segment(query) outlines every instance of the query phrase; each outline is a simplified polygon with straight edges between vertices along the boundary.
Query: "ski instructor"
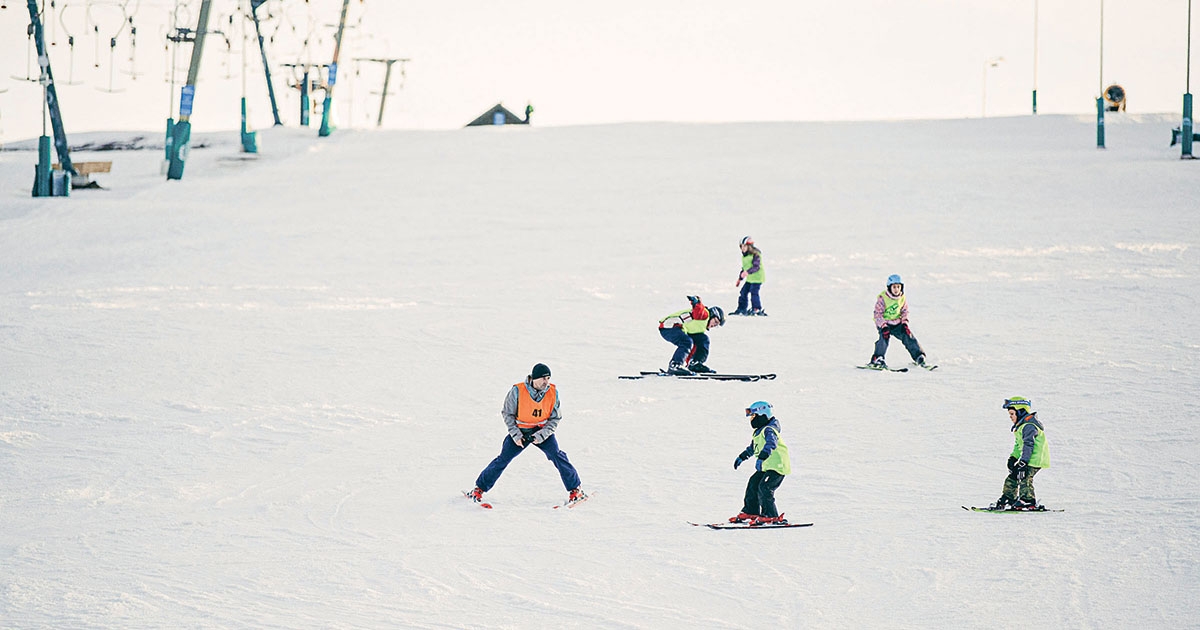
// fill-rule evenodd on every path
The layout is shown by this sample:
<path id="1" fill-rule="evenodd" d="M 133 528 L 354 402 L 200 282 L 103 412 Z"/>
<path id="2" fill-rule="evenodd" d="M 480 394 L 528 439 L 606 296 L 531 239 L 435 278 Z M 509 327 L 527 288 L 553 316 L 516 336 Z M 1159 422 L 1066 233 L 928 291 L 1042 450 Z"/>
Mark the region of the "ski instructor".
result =
<path id="1" fill-rule="evenodd" d="M 482 502 L 482 495 L 493 487 L 511 461 L 531 445 L 540 449 L 557 468 L 564 486 L 569 491 L 568 504 L 585 498 L 577 471 L 569 461 L 566 453 L 560 450 L 554 433 L 561 418 L 556 386 L 549 382 L 551 371 L 545 364 L 537 363 L 524 381 L 513 385 L 504 402 L 502 413 L 508 432 L 498 456 L 487 465 L 477 478 L 474 489 L 467 496 L 477 502 Z"/>

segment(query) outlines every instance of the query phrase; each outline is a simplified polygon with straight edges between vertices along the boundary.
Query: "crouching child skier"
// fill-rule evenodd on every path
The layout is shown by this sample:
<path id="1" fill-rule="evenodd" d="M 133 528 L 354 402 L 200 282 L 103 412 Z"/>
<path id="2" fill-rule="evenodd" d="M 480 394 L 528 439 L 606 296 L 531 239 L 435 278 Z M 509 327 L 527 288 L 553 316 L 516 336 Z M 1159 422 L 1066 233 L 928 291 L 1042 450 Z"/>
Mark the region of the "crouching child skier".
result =
<path id="1" fill-rule="evenodd" d="M 783 525 L 788 523 L 777 510 L 774 495 L 775 491 L 791 471 L 790 460 L 787 447 L 780 437 L 780 424 L 773 414 L 773 407 L 765 401 L 756 401 L 745 411 L 753 431 L 751 444 L 735 459 L 734 470 L 751 457 L 756 457 L 755 467 L 757 471 L 749 478 L 741 512 L 728 520 L 732 523 L 747 523 L 753 526 L 775 524 Z"/>
<path id="2" fill-rule="evenodd" d="M 725 313 L 719 306 L 706 307 L 698 296 L 687 296 L 692 307 L 665 316 L 658 321 L 662 338 L 677 347 L 671 359 L 667 372 L 673 375 L 688 375 L 694 373 L 714 373 L 703 363 L 708 359 L 710 342 L 706 331 L 725 323 Z"/>
<path id="3" fill-rule="evenodd" d="M 1023 397 L 1016 396 L 1005 400 L 1003 406 L 1008 412 L 1011 421 L 1015 444 L 1008 461 L 1009 474 L 1005 479 L 1001 497 L 987 509 L 994 510 L 1013 510 L 1040 511 L 1046 509 L 1037 503 L 1033 481 L 1033 477 L 1042 469 L 1050 466 L 1050 458 L 1043 425 L 1037 417 L 1036 412 L 1031 412 L 1031 401 Z"/>

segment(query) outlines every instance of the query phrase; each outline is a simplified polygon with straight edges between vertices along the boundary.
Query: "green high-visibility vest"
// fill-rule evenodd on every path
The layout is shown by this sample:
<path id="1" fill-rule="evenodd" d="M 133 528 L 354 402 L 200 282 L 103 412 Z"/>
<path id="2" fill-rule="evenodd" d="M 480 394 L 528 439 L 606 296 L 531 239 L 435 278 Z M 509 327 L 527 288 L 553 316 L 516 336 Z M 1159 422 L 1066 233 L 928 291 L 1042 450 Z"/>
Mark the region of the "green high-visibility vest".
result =
<path id="1" fill-rule="evenodd" d="M 764 282 L 765 278 L 765 271 L 760 253 L 760 261 L 759 270 L 746 276 L 745 282 L 760 284 Z M 742 265 L 743 271 L 748 271 L 752 266 L 754 257 L 753 253 L 747 253 L 742 258 Z"/>
<path id="2" fill-rule="evenodd" d="M 709 321 L 706 319 L 700 320 L 688 319 L 682 321 L 682 330 L 689 335 L 706 332 Z M 667 315 L 659 320 L 660 324 L 669 319 L 679 317 L 690 314 L 692 309 L 686 309 Z"/>
<path id="3" fill-rule="evenodd" d="M 775 471 L 782 475 L 790 474 L 791 471 L 790 460 L 787 447 L 783 441 L 780 434 L 776 432 L 777 439 L 776 447 L 762 465 L 762 471 L 770 470 Z M 761 453 L 766 443 L 765 432 L 768 427 L 764 427 L 755 433 L 752 440 L 755 456 Z"/>
<path id="4" fill-rule="evenodd" d="M 1031 467 L 1042 468 L 1050 467 L 1050 460 L 1044 430 L 1039 427 L 1035 438 L 1034 446 L 1027 465 Z M 1025 425 L 1030 423 L 1026 422 L 1018 425 L 1014 432 L 1015 438 L 1015 445 L 1011 456 L 1016 459 L 1020 459 L 1023 451 L 1023 429 Z"/>
<path id="5" fill-rule="evenodd" d="M 879 294 L 884 300 L 884 305 L 883 320 L 896 320 L 900 318 L 902 309 L 906 302 L 906 297 L 903 293 L 898 299 L 893 297 L 885 290 Z"/>

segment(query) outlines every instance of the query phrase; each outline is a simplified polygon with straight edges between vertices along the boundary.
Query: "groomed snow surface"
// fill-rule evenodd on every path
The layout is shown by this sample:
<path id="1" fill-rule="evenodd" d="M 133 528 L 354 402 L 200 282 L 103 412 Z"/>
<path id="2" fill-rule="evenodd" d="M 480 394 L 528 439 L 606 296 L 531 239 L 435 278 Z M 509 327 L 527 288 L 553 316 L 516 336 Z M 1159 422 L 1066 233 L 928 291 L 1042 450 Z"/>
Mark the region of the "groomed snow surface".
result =
<path id="1" fill-rule="evenodd" d="M 1173 118 L 1109 116 L 1107 151 L 1095 149 L 1094 120 L 1056 116 L 960 121 L 490 128 L 421 132 L 262 130 L 258 159 L 239 160 L 236 132 L 202 137 L 178 183 L 160 176 L 161 149 L 74 154 L 74 160 L 113 160 L 101 191 L 79 190 L 67 199 L 30 199 L 36 152 L 0 152 L 0 628 L 991 628 L 1016 624 L 1055 628 L 1182 628 L 1200 620 L 1200 326 L 1200 167 L 1166 147 Z M 711 368 L 780 374 L 771 382 L 620 381 L 616 376 L 665 366 L 672 348 L 657 335 L 656 319 L 687 306 L 686 294 L 733 310 L 742 236 L 750 234 L 765 253 L 767 318 L 734 318 L 712 334 Z M 518 457 L 488 496 L 496 509 L 481 510 L 459 496 L 501 448 L 503 396 L 537 361 L 550 365 L 562 398 L 561 442 L 594 498 L 574 510 L 552 510 L 567 495 L 553 467 L 536 451 Z M 751 436 L 743 408 L 759 398 L 773 403 L 795 466 L 776 498 L 789 519 L 815 522 L 812 528 L 732 533 L 686 525 L 737 513 L 748 472 L 731 464 Z M 1046 426 L 1053 464 L 1035 478 L 1039 500 L 1064 513 L 1003 516 L 962 511 L 998 497 L 1012 440 L 1002 399 L 1029 396 Z M 855 370 L 872 354 L 874 299 L 892 272 L 905 279 L 913 331 L 940 369 L 900 374 Z M 907 354 L 893 342 L 889 363 L 906 366 Z"/>

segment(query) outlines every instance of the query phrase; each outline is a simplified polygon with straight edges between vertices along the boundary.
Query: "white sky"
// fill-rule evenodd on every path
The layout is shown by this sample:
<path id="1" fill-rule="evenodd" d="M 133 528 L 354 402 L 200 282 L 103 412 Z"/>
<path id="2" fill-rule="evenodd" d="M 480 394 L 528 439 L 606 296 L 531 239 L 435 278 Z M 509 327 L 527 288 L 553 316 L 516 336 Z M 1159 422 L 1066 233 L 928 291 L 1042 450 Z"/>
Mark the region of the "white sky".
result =
<path id="1" fill-rule="evenodd" d="M 336 108 L 340 126 L 373 126 L 384 66 L 352 63 L 355 56 L 407 57 L 406 80 L 387 106 L 385 127 L 454 129 L 500 101 L 519 114 L 532 101 L 537 125 L 563 125 L 643 121 L 697 121 L 820 120 L 978 117 L 983 113 L 985 60 L 1003 56 L 1003 63 L 986 71 L 987 115 L 1028 115 L 1034 79 L 1034 0 L 863 0 L 840 2 L 758 1 L 739 6 L 713 0 L 615 0 L 600 4 L 541 0 L 418 2 L 352 0 L 350 22 L 361 25 L 344 45 Z M 58 88 L 67 132 L 118 129 L 161 130 L 167 115 L 166 51 L 162 43 L 172 2 L 165 0 L 57 0 L 57 18 L 47 24 L 54 71 L 60 84 L 73 78 L 83 84 Z M 1186 81 L 1187 0 L 1106 0 L 1103 81 L 1126 87 L 1130 112 L 1179 112 Z M 1039 113 L 1091 113 L 1099 90 L 1099 0 L 1039 0 Z M 279 64 L 308 58 L 325 64 L 333 57 L 332 25 L 342 4 L 336 0 L 273 0 L 267 6 L 280 18 L 266 27 L 278 35 L 270 51 L 282 116 L 289 126 L 298 123 L 298 100 Z M 27 76 L 27 12 L 23 0 L 7 0 L 0 14 L 0 97 L 0 140 L 26 139 L 41 133 L 40 87 L 10 78 Z M 231 50 L 217 37 L 208 41 L 192 123 L 198 131 L 237 128 L 241 87 L 239 41 Z M 272 122 L 256 50 L 251 49 L 249 89 L 252 125 L 263 128 Z M 115 73 L 111 73 L 108 38 L 122 23 L 122 5 L 138 29 L 135 63 L 141 76 L 132 81 L 128 29 L 119 33 Z M 215 0 L 212 28 L 224 27 L 237 4 L 234 0 Z M 74 68 L 65 42 L 68 31 L 76 36 Z M 189 46 L 179 54 L 179 81 L 185 76 Z M 311 23 L 316 25 L 307 54 L 300 43 Z M 89 18 L 101 31 L 99 59 Z M 118 93 L 107 93 L 111 74 Z"/>

